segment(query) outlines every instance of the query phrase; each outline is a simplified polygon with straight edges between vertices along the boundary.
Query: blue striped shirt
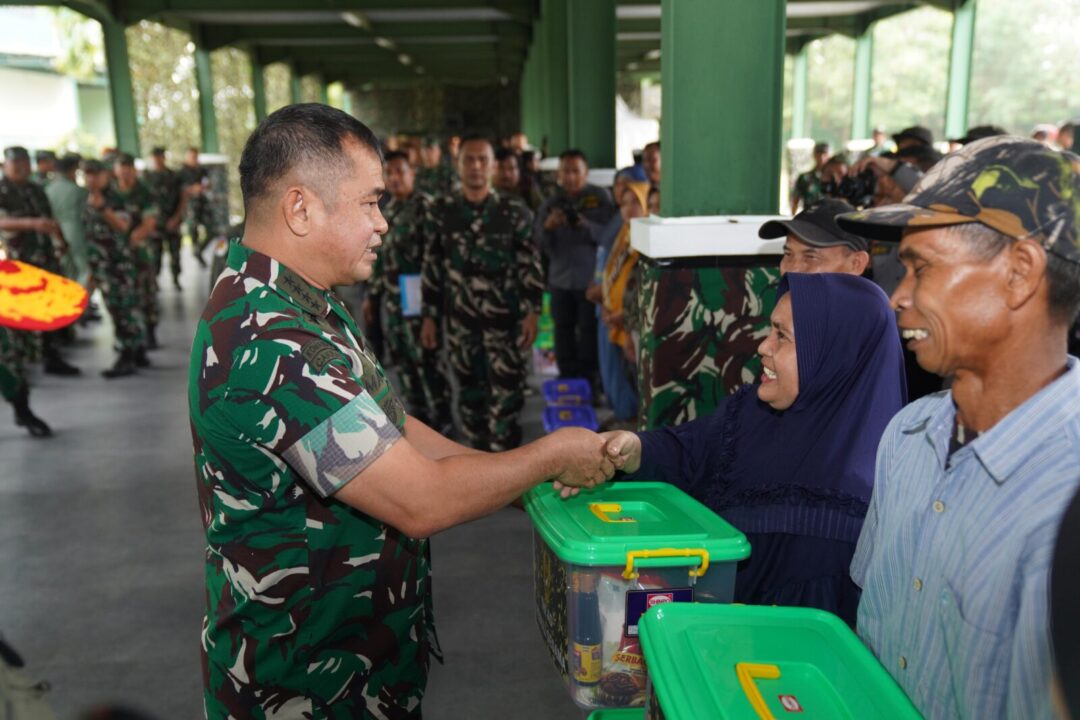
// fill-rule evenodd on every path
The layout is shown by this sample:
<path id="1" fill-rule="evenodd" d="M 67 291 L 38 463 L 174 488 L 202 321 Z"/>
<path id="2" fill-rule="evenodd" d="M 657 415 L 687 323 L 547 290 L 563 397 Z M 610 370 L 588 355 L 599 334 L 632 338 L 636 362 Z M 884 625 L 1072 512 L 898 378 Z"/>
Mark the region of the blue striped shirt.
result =
<path id="1" fill-rule="evenodd" d="M 1066 373 L 1023 403 L 981 436 L 956 452 L 947 468 L 947 455 L 956 411 L 950 393 L 940 393 L 907 406 L 890 422 L 879 447 L 872 501 L 851 567 L 852 578 L 864 590 L 858 612 L 858 633 L 927 718 L 1016 719 L 1053 717 L 1050 688 L 1052 673 L 1048 624 L 1048 576 L 1059 520 L 1080 480 L 1080 371 L 1077 359 L 1070 356 Z"/>

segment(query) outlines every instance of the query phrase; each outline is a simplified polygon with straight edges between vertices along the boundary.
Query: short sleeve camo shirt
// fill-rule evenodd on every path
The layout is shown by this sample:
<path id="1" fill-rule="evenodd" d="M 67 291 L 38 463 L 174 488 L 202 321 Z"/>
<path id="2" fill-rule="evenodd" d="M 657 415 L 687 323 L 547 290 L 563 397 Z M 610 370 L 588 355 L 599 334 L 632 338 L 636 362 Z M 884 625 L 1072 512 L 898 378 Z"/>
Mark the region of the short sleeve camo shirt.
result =
<path id="1" fill-rule="evenodd" d="M 216 283 L 196 332 L 189 372 L 189 405 L 201 510 L 207 537 L 206 573 L 207 603 L 203 635 L 205 706 L 207 718 L 413 718 L 420 707 L 432 643 L 428 541 L 413 539 L 333 498 L 333 494 L 399 440 L 406 415 L 376 360 L 367 349 L 352 317 L 332 292 L 315 288 L 283 265 L 234 241 L 229 248 L 228 267 Z"/>

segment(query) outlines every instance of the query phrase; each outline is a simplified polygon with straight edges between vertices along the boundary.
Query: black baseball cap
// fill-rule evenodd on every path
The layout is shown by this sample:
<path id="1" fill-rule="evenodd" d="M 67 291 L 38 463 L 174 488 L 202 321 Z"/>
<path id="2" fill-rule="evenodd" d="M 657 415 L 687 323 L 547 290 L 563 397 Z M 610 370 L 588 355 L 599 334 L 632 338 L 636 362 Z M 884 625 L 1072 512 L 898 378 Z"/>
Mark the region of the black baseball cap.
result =
<path id="1" fill-rule="evenodd" d="M 899 145 L 902 140 L 911 139 L 926 145 L 933 145 L 933 136 L 931 131 L 925 127 L 921 126 L 913 126 L 903 129 L 898 133 L 893 135 L 893 140 Z"/>
<path id="2" fill-rule="evenodd" d="M 784 237 L 790 233 L 809 245 L 821 248 L 839 246 L 845 246 L 856 251 L 868 251 L 868 243 L 864 239 L 842 230 L 835 219 L 838 215 L 854 212 L 855 208 L 845 201 L 834 199 L 826 199 L 812 205 L 789 220 L 772 220 L 765 223 L 758 229 L 759 238 L 774 239 Z"/>
<path id="3" fill-rule="evenodd" d="M 25 160 L 29 162 L 30 158 L 29 153 L 25 147 L 19 146 L 11 146 L 4 149 L 4 155 L 5 161 Z"/>
<path id="4" fill-rule="evenodd" d="M 950 138 L 948 142 L 964 145 L 984 138 L 1008 134 L 1004 129 L 998 126 L 988 125 L 970 127 L 963 137 L 954 139 Z"/>

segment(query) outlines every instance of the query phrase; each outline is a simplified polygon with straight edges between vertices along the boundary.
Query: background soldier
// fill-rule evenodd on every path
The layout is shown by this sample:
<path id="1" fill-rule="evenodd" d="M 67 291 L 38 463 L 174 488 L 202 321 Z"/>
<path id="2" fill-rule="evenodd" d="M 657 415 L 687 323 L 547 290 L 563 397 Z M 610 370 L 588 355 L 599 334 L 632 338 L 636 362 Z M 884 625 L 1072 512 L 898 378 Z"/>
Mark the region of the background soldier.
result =
<path id="1" fill-rule="evenodd" d="M 68 250 L 62 259 L 64 275 L 87 287 L 88 281 L 88 264 L 82 216 L 87 197 L 87 191 L 76 183 L 75 178 L 81 159 L 78 154 L 66 154 L 57 161 L 56 170 L 45 189 L 54 217 L 59 224 Z"/>
<path id="2" fill-rule="evenodd" d="M 199 164 L 199 150 L 191 146 L 186 152 L 184 164 L 178 172 L 184 194 L 188 199 L 186 205 L 188 212 L 188 226 L 194 256 L 202 268 L 207 266 L 202 254 L 213 235 L 211 222 L 209 218 L 209 204 L 205 195 L 209 188 L 209 172 Z"/>
<path id="3" fill-rule="evenodd" d="M 54 152 L 49 150 L 40 150 L 35 152 L 34 160 L 35 160 L 36 169 L 31 177 L 31 181 L 43 187 L 47 185 L 54 175 L 57 158 Z"/>
<path id="4" fill-rule="evenodd" d="M 135 352 L 135 364 L 140 367 L 150 366 L 145 350 L 157 348 L 156 329 L 159 311 L 157 300 L 157 281 L 153 247 L 149 240 L 157 224 L 157 209 L 151 192 L 147 185 L 136 177 L 133 156 L 123 153 L 118 156 L 114 166 L 114 183 L 109 192 L 108 202 L 111 208 L 124 212 L 128 221 L 129 232 L 127 238 L 133 250 L 135 275 L 134 279 L 137 302 L 145 328 L 145 343 Z"/>
<path id="5" fill-rule="evenodd" d="M 4 179 L 0 181 L 0 231 L 9 257 L 61 275 L 60 252 L 66 249 L 61 229 L 53 217 L 50 205 L 42 187 L 30 181 L 29 153 L 22 146 L 5 149 Z M 79 375 L 79 369 L 65 362 L 59 350 L 64 330 L 40 333 L 40 346 L 44 370 L 48 374 L 67 376 Z M 22 343 L 22 358 L 24 362 L 38 359 L 38 333 L 17 333 Z"/>
<path id="6" fill-rule="evenodd" d="M 115 337 L 115 348 L 120 355 L 113 367 L 101 373 L 105 377 L 111 379 L 134 374 L 137 356 L 144 355 L 142 327 L 137 316 L 138 306 L 135 284 L 136 271 L 133 248 L 129 245 L 130 220 L 125 212 L 109 206 L 106 195 L 109 187 L 110 177 L 103 164 L 97 161 L 89 161 L 84 164 L 84 176 L 89 195 L 82 217 L 87 239 L 89 260 L 92 276 L 103 296 L 107 310 L 113 322 Z"/>
<path id="7" fill-rule="evenodd" d="M 416 184 L 417 189 L 435 198 L 439 198 L 458 191 L 461 185 L 458 174 L 452 166 L 442 162 L 442 154 L 441 147 L 437 138 L 433 136 L 427 136 L 424 140 L 420 150 L 421 168 L 417 173 Z"/>
<path id="8" fill-rule="evenodd" d="M 422 348 L 419 337 L 422 323 L 420 308 L 420 274 L 426 246 L 429 242 L 430 218 L 432 203 L 430 196 L 414 190 L 415 173 L 404 152 L 388 153 L 385 161 L 387 188 L 392 197 L 382 210 L 389 227 L 376 263 L 370 291 L 364 305 L 365 322 L 370 324 L 381 305 L 385 312 L 385 331 L 392 360 L 396 364 L 409 412 L 445 435 L 452 427 L 449 385 L 437 351 Z"/>
<path id="9" fill-rule="evenodd" d="M 155 147 L 152 152 L 152 168 L 144 172 L 143 178 L 151 190 L 158 209 L 157 225 L 151 241 L 154 259 L 155 278 L 160 274 L 165 246 L 169 248 L 170 268 L 175 288 L 180 289 L 179 277 L 181 272 L 180 251 L 180 224 L 185 208 L 184 196 L 180 175 L 166 166 L 166 150 L 162 147 Z"/>
<path id="10" fill-rule="evenodd" d="M 471 138 L 463 141 L 459 160 L 463 191 L 436 201 L 431 230 L 435 239 L 429 244 L 422 271 L 424 321 L 421 338 L 424 348 L 433 349 L 438 345 L 437 322 L 445 312 L 447 339 L 451 369 L 460 386 L 459 408 L 465 437 L 477 448 L 499 450 L 516 447 L 522 439 L 518 416 L 523 405 L 526 364 L 522 350 L 535 342 L 543 288 L 539 255 L 532 236 L 532 214 L 520 200 L 504 197 L 490 189 L 495 167 L 493 144 L 485 138 Z"/>

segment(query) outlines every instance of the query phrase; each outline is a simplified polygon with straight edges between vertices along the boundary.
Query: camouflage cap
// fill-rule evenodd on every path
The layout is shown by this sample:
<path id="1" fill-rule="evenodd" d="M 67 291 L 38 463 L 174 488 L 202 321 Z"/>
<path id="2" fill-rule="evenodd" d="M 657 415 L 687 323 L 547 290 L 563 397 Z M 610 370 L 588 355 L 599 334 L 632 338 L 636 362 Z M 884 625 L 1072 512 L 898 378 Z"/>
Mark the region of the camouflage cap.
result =
<path id="1" fill-rule="evenodd" d="M 962 147 L 936 164 L 900 203 L 842 215 L 836 219 L 844 229 L 867 238 L 895 242 L 900 240 L 904 229 L 954 225 L 978 222 L 1015 239 L 1038 238 L 1046 250 L 1070 261 L 1080 263 L 1080 157 L 1070 153 L 1054 151 L 1035 141 L 1014 136 L 997 136 L 976 141 Z"/>
<path id="2" fill-rule="evenodd" d="M 4 149 L 4 157 L 5 161 L 25 160 L 29 161 L 30 157 L 29 153 L 25 147 L 19 146 L 11 146 Z"/>

